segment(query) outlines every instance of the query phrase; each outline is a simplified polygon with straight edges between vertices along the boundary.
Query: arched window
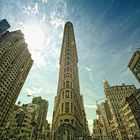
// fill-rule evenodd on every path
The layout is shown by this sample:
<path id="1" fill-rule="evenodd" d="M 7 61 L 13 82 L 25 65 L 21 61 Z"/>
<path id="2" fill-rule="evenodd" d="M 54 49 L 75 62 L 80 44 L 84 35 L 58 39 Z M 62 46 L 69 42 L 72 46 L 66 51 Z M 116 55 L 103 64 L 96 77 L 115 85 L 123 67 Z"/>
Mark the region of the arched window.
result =
<path id="1" fill-rule="evenodd" d="M 61 111 L 63 114 L 64 110 L 64 103 L 62 103 L 61 106 Z"/>
<path id="2" fill-rule="evenodd" d="M 69 90 L 66 90 L 66 98 L 69 98 Z"/>
<path id="3" fill-rule="evenodd" d="M 65 112 L 68 113 L 69 113 L 69 102 L 66 102 L 65 105 Z"/>
<path id="4" fill-rule="evenodd" d="M 66 88 L 70 87 L 69 86 L 69 81 L 66 81 Z"/>

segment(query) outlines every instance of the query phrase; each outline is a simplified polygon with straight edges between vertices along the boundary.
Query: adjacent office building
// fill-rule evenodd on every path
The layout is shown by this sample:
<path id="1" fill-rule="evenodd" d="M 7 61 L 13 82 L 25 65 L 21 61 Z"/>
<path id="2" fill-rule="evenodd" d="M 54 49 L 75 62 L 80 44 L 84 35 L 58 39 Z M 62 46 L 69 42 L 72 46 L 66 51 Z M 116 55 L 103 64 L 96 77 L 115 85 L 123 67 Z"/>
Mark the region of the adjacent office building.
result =
<path id="1" fill-rule="evenodd" d="M 86 138 L 89 132 L 88 129 L 86 117 L 84 107 L 83 101 L 83 97 L 80 94 L 79 78 L 78 73 L 78 65 L 77 67 L 78 59 L 76 45 L 73 26 L 71 22 L 67 22 L 65 25 L 61 52 L 60 61 L 60 66 L 59 77 L 57 93 L 54 103 L 54 108 L 52 124 L 52 140 L 65 140 L 70 139 L 68 140 L 78 139 L 82 139 L 84 136 L 86 140 Z"/>
<path id="2" fill-rule="evenodd" d="M 127 85 L 123 84 L 119 86 L 118 85 L 114 86 L 110 86 L 108 82 L 105 79 L 104 84 L 104 90 L 106 97 L 107 98 L 111 113 L 111 122 L 110 120 L 111 125 L 112 137 L 113 138 L 117 140 L 123 139 L 127 139 L 128 137 L 126 130 L 123 124 L 123 120 L 122 119 L 119 111 L 120 109 L 120 105 L 121 101 L 127 97 L 128 97 L 134 92 L 135 92 L 136 89 L 134 85 Z"/>
<path id="3" fill-rule="evenodd" d="M 112 138 L 111 129 L 110 131 L 110 126 L 111 114 L 109 106 L 107 100 L 106 101 L 101 103 L 102 104 L 97 105 L 97 108 L 96 113 L 99 117 L 99 119 L 98 119 L 100 123 L 98 127 L 100 128 L 101 132 L 101 134 L 99 135 L 101 135 L 103 140 L 108 140 Z"/>
<path id="4" fill-rule="evenodd" d="M 32 101 L 32 104 L 34 104 L 38 106 L 38 115 L 35 121 L 33 122 L 36 123 L 34 132 L 33 136 L 34 134 L 34 138 L 38 139 L 41 138 L 43 139 L 44 135 L 43 137 L 44 134 L 42 134 L 44 130 L 44 129 L 46 126 L 46 121 L 48 109 L 48 101 L 43 99 L 40 97 L 34 97 Z"/>
<path id="5" fill-rule="evenodd" d="M 133 55 L 128 64 L 129 69 L 130 69 L 140 84 L 140 50 L 136 50 L 138 51 L 135 51 Z"/>
<path id="6" fill-rule="evenodd" d="M 50 137 L 50 128 L 47 120 L 46 120 L 48 108 L 48 101 L 46 100 L 44 100 L 40 97 L 35 97 L 32 102 L 34 103 L 24 104 L 22 106 L 14 105 L 14 109 L 13 109 L 12 113 L 11 113 L 4 131 L 3 132 L 2 136 L 4 137 L 5 136 L 9 137 L 12 135 L 13 136 L 18 139 L 18 138 L 22 139 L 26 139 L 45 140 Z M 9 134 L 8 135 L 7 130 L 11 131 L 10 132 Z M 12 134 L 10 135 L 9 135 L 10 133 Z"/>
<path id="7" fill-rule="evenodd" d="M 5 128 L 1 136 L 1 139 L 8 139 L 12 138 L 15 139 L 19 139 L 24 140 L 22 139 L 30 140 L 32 132 L 32 128 L 31 124 L 32 120 L 32 111 L 29 111 L 28 108 L 28 104 L 25 104 L 21 106 L 15 105 L 11 114 L 10 115 L 9 119 L 8 120 Z"/>
<path id="8" fill-rule="evenodd" d="M 43 130 L 41 134 L 41 140 L 50 140 L 51 138 L 51 134 L 50 123 L 48 123 L 47 119 L 46 122 L 45 122 Z"/>
<path id="9" fill-rule="evenodd" d="M 3 22 L 1 23 L 0 24 L 0 135 L 2 131 L 2 129 L 5 125 L 7 120 L 19 94 L 24 83 L 30 70 L 33 63 L 33 60 L 31 59 L 31 55 L 27 47 L 27 44 L 25 43 L 24 36 L 20 30 L 10 32 L 6 30 L 9 28 L 9 25 L 7 21 L 5 20 L 0 22 Z"/>
<path id="10" fill-rule="evenodd" d="M 120 107 L 120 111 L 121 117 L 123 121 L 123 125 L 124 125 L 127 132 L 128 138 L 131 139 L 140 139 L 140 89 L 137 90 L 128 97 L 121 102 Z"/>
<path id="11" fill-rule="evenodd" d="M 100 135 L 101 137 L 100 133 L 101 134 L 100 128 L 98 122 L 99 120 L 98 119 L 94 119 L 93 122 L 93 130 L 92 137 L 95 139 L 100 139 Z"/>
<path id="12" fill-rule="evenodd" d="M 10 26 L 6 19 L 2 19 L 4 20 L 0 20 L 0 36 L 2 36 L 10 27 Z"/>

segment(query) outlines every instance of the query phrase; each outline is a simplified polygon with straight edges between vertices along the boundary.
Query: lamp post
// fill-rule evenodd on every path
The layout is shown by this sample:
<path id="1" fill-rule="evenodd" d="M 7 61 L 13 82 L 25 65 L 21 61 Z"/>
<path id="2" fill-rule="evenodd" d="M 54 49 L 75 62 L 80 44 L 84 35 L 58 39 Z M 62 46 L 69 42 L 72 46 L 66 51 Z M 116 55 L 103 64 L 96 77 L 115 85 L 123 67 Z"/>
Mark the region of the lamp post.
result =
<path id="1" fill-rule="evenodd" d="M 105 97 L 97 100 L 96 99 L 96 106 L 99 104 L 97 104 L 100 100 L 101 101 L 105 99 L 107 98 Z"/>

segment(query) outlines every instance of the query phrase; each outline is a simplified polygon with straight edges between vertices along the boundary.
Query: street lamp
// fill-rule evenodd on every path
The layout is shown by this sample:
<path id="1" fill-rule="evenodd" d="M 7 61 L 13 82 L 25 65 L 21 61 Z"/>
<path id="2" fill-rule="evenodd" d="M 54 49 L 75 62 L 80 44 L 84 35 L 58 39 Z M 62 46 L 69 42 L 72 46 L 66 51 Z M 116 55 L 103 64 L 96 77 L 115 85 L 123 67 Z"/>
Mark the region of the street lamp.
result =
<path id="1" fill-rule="evenodd" d="M 107 98 L 105 97 L 97 100 L 96 99 L 96 106 L 99 104 L 97 104 L 100 100 L 101 101 L 105 99 Z"/>

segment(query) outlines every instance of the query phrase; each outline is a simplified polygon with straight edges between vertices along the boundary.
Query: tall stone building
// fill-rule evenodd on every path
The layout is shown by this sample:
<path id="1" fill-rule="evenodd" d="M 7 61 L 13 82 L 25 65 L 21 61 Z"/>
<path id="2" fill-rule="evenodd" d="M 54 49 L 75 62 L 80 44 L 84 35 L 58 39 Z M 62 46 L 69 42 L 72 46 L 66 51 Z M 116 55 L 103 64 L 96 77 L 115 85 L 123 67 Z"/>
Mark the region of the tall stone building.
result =
<path id="1" fill-rule="evenodd" d="M 35 135 L 35 138 L 39 138 L 38 139 L 42 137 L 42 135 L 43 131 L 46 126 L 45 127 L 47 115 L 48 109 L 48 101 L 43 99 L 40 97 L 34 97 L 32 101 L 32 104 L 34 104 L 38 106 L 38 114 L 36 120 L 37 121 L 33 121 L 36 123 L 35 130 L 33 135 Z"/>
<path id="2" fill-rule="evenodd" d="M 5 31 L 1 30 L 2 31 L 0 37 L 0 133 L 3 131 L 1 130 L 5 125 L 7 120 L 19 94 L 22 87 L 26 79 L 31 67 L 33 63 L 32 59 L 31 58 L 31 54 L 30 54 L 24 39 L 24 36 L 20 30 L 9 32 L 10 31 L 6 31 L 6 25 L 5 25 L 1 28 L 4 29 L 5 29 Z M 6 24 L 6 23 L 7 22 L 3 23 Z"/>
<path id="3" fill-rule="evenodd" d="M 68 140 L 79 139 L 87 136 L 88 134 L 88 127 L 85 113 L 83 101 L 83 97 L 80 94 L 79 80 L 78 73 L 78 65 L 77 67 L 78 59 L 76 45 L 73 26 L 71 22 L 67 22 L 65 25 L 64 33 L 63 38 L 61 54 L 60 59 L 60 64 L 59 79 L 58 84 L 57 95 L 55 98 L 53 117 L 52 124 L 52 140 Z"/>
<path id="4" fill-rule="evenodd" d="M 102 139 L 102 133 L 100 127 L 99 119 L 94 119 L 93 122 L 93 131 L 92 135 L 93 139 L 96 139 L 94 140 L 98 139 L 97 140 Z"/>
<path id="5" fill-rule="evenodd" d="M 40 97 L 34 97 L 32 103 L 26 104 L 21 105 L 23 106 L 14 105 L 14 107 L 11 113 L 5 128 L 2 134 L 2 138 L 13 138 L 26 140 L 30 139 L 39 140 L 45 140 L 50 137 L 50 131 L 48 121 L 46 120 L 48 108 L 48 101 L 46 100 L 44 100 Z M 9 134 L 8 132 L 9 130 Z"/>
<path id="6" fill-rule="evenodd" d="M 28 104 L 25 104 L 21 106 L 15 105 L 13 109 L 11 114 L 10 115 L 5 128 L 0 138 L 3 139 L 8 139 L 12 138 L 11 139 L 30 140 L 31 136 L 32 128 L 31 124 L 32 120 L 32 112 L 30 108 L 29 110 Z"/>
<path id="7" fill-rule="evenodd" d="M 111 113 L 111 122 L 110 120 L 111 125 L 111 129 L 112 133 L 111 131 L 112 136 L 111 137 L 117 140 L 123 139 L 127 139 L 128 137 L 126 130 L 123 124 L 123 121 L 120 114 L 120 105 L 121 101 L 132 94 L 136 89 L 134 85 L 127 85 L 123 84 L 119 86 L 110 86 L 108 82 L 105 79 L 104 84 L 104 90 L 106 97 L 107 98 Z"/>
<path id="8" fill-rule="evenodd" d="M 44 125 L 45 126 L 42 132 L 42 138 L 45 138 L 44 139 L 45 140 L 50 140 L 51 138 L 51 134 L 50 123 L 48 123 L 47 119 Z M 42 140 L 43 140 L 43 139 L 42 139 Z"/>
<path id="9" fill-rule="evenodd" d="M 140 50 L 136 50 L 138 51 L 135 51 L 133 55 L 128 64 L 129 69 L 130 69 L 140 84 Z"/>
<path id="10" fill-rule="evenodd" d="M 107 100 L 104 102 L 103 102 L 97 106 L 96 114 L 100 117 L 98 119 L 100 123 L 98 127 L 100 128 L 102 134 L 101 135 L 104 140 L 108 140 L 113 138 L 111 137 L 110 124 L 111 114 L 110 110 Z"/>
<path id="11" fill-rule="evenodd" d="M 120 107 L 120 114 L 123 121 L 124 126 L 127 132 L 128 138 L 131 139 L 140 139 L 140 89 L 137 90 L 128 97 L 121 102 Z"/>
<path id="12" fill-rule="evenodd" d="M 2 36 L 10 27 L 10 26 L 6 19 L 2 19 L 4 20 L 0 20 L 0 36 Z"/>

